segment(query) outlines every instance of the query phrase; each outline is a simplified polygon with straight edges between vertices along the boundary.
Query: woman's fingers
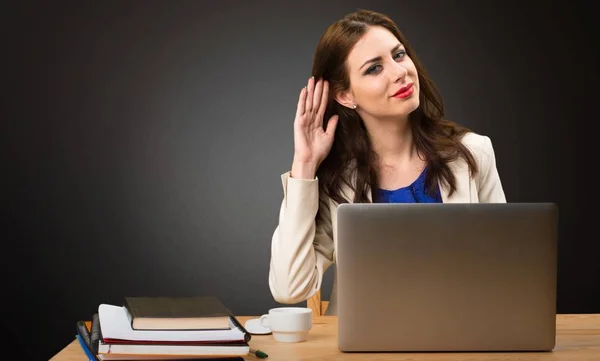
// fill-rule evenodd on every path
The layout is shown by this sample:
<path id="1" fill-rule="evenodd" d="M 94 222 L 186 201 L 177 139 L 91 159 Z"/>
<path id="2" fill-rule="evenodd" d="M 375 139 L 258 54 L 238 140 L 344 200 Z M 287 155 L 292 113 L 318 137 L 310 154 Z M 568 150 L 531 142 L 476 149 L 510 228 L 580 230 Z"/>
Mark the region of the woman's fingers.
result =
<path id="1" fill-rule="evenodd" d="M 338 123 L 339 117 L 338 115 L 333 115 L 329 120 L 326 129 L 326 134 L 327 134 L 333 137 L 334 136 L 336 127 Z"/>
<path id="2" fill-rule="evenodd" d="M 321 78 L 316 82 L 314 91 L 312 105 L 313 107 L 313 111 L 317 112 L 321 103 L 321 98 L 323 90 L 323 79 Z"/>
<path id="3" fill-rule="evenodd" d="M 328 101 L 329 85 L 328 81 L 323 80 L 322 91 L 321 99 L 320 100 L 319 105 L 318 112 L 321 116 L 325 113 Z"/>
<path id="4" fill-rule="evenodd" d="M 323 120 L 322 118 L 327 106 L 329 87 L 328 82 L 323 79 L 315 80 L 314 77 L 310 77 L 307 84 L 300 92 L 298 102 L 296 116 L 298 118 L 306 118 L 301 122 L 304 124 L 315 124 L 323 125 Z M 306 113 L 311 113 L 317 117 L 314 117 L 309 115 Z"/>
<path id="5" fill-rule="evenodd" d="M 314 91 L 315 81 L 314 77 L 310 77 L 308 81 L 307 88 L 307 93 L 306 100 L 305 111 L 308 112 L 312 111 L 313 103 L 313 95 Z"/>
<path id="6" fill-rule="evenodd" d="M 305 112 L 306 111 L 305 106 L 306 101 L 307 93 L 306 87 L 303 87 L 299 95 L 299 100 L 298 100 L 296 116 L 298 118 L 302 116 Z"/>

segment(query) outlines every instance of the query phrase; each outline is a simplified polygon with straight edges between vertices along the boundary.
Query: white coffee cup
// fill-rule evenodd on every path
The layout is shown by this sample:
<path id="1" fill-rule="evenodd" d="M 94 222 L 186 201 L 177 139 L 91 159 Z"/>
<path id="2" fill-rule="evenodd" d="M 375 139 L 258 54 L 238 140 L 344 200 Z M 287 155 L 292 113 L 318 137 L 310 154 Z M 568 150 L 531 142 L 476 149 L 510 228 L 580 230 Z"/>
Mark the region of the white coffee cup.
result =
<path id="1" fill-rule="evenodd" d="M 302 342 L 307 340 L 309 331 L 312 327 L 312 311 L 310 308 L 298 307 L 282 307 L 269 310 L 268 314 L 265 314 L 260 317 L 260 325 L 264 327 L 268 327 L 271 331 L 275 340 L 279 342 Z"/>

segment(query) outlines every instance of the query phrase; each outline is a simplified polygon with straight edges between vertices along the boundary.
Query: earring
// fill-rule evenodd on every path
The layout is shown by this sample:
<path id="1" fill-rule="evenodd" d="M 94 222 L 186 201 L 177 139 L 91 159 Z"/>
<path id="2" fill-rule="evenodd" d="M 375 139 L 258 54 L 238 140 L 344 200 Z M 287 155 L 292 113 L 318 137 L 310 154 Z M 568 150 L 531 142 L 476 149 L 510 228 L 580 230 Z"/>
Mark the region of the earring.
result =
<path id="1" fill-rule="evenodd" d="M 357 108 L 357 104 L 353 104 L 353 108 L 356 109 Z"/>

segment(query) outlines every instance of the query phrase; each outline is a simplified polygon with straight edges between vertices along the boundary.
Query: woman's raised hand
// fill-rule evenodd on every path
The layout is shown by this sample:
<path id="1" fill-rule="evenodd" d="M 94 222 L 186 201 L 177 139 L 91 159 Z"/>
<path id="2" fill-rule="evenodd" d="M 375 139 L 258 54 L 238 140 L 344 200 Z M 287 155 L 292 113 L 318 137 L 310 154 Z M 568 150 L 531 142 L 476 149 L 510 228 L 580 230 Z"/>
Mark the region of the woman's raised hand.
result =
<path id="1" fill-rule="evenodd" d="M 327 106 L 329 89 L 328 82 L 322 79 L 316 80 L 311 77 L 308 82 L 307 86 L 302 89 L 300 93 L 294 124 L 294 157 L 291 174 L 295 178 L 311 179 L 315 178 L 316 171 L 321 162 L 325 159 L 331 149 L 333 143 L 335 130 L 339 116 L 333 115 L 328 121 L 326 130 L 323 129 L 324 114 Z"/>

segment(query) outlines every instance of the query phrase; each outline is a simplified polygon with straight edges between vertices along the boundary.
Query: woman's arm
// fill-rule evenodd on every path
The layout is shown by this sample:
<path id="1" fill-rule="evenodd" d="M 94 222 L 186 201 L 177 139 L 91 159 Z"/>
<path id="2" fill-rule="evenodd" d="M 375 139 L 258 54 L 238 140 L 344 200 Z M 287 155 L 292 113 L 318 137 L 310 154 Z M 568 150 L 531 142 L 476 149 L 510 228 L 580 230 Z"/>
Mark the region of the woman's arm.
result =
<path id="1" fill-rule="evenodd" d="M 334 247 L 330 214 L 327 202 L 319 199 L 318 179 L 295 179 L 287 172 L 281 176 L 283 185 L 284 197 L 280 208 L 279 223 L 272 236 L 271 255 L 269 278 L 269 286 L 274 298 L 278 302 L 288 304 L 298 303 L 306 300 L 316 293 L 321 287 L 324 272 L 334 261 Z"/>
<path id="2" fill-rule="evenodd" d="M 479 202 L 484 203 L 506 203 L 506 199 L 496 165 L 495 153 L 490 138 L 486 136 L 482 136 L 483 142 L 480 152 L 479 173 L 478 177 L 479 181 L 478 188 L 478 192 Z"/>

